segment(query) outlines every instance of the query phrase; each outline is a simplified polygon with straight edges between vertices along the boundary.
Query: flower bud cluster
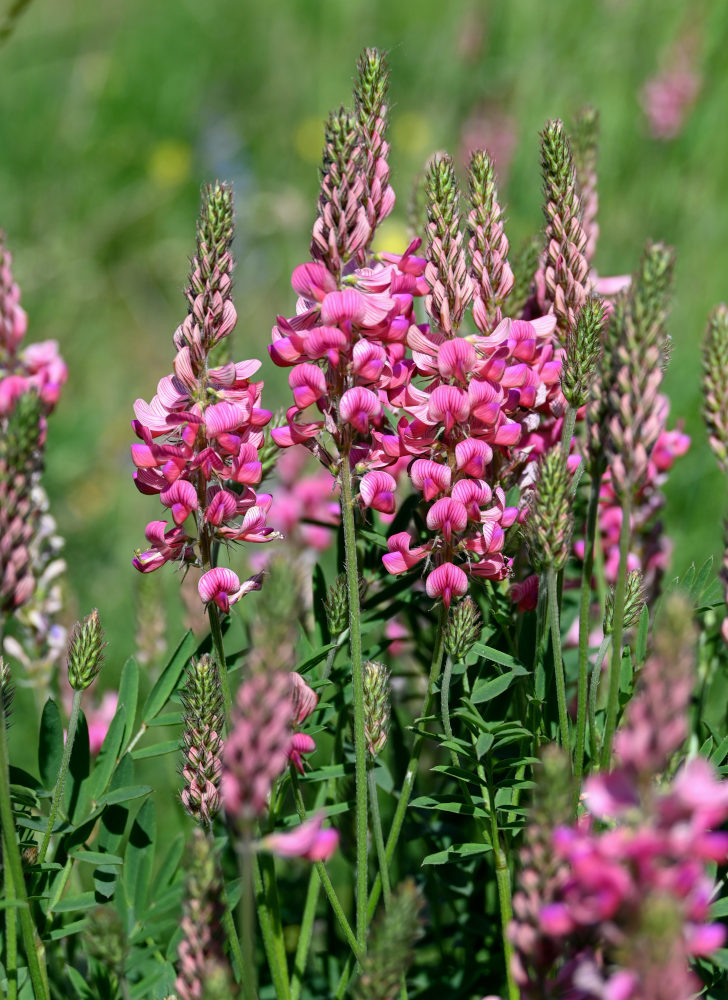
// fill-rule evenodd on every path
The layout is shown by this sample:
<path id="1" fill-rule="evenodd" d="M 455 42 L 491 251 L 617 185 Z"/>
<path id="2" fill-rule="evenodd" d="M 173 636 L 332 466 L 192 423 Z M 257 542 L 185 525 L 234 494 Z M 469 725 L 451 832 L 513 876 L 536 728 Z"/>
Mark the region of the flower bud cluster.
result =
<path id="1" fill-rule="evenodd" d="M 220 183 L 204 189 L 202 211 L 198 227 L 197 248 L 186 293 L 190 312 L 173 337 L 177 351 L 173 373 L 161 379 L 151 404 L 137 399 L 132 427 L 142 443 L 132 445 L 136 487 L 144 494 L 156 494 L 172 516 L 173 526 L 162 520 L 150 521 L 145 532 L 150 548 L 135 555 L 134 566 L 142 572 L 154 571 L 169 560 L 209 567 L 213 542 L 265 542 L 276 536 L 265 520 L 272 498 L 253 489 L 262 477 L 258 451 L 263 444 L 263 429 L 272 414 L 259 406 L 263 384 L 250 381 L 261 362 L 250 360 L 209 368 L 210 353 L 230 334 L 237 320 L 231 297 L 233 259 L 231 253 L 233 210 L 230 188 Z M 204 574 L 198 586 L 203 603 L 215 602 L 224 613 L 245 593 L 260 586 L 254 578 L 242 584 L 230 569 L 212 569 Z M 184 526 L 191 514 L 196 519 L 197 537 L 190 535 Z"/>

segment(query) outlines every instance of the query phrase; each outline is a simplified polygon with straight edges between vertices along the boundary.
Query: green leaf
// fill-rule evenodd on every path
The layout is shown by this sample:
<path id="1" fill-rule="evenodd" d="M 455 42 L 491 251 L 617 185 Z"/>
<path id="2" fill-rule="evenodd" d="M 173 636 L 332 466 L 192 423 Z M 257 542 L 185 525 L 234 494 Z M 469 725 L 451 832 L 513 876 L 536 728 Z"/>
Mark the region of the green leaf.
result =
<path id="1" fill-rule="evenodd" d="M 472 648 L 471 652 L 475 652 L 482 658 L 516 670 L 520 667 L 520 672 L 525 673 L 529 672 L 521 662 L 512 656 L 502 651 L 481 643 L 476 643 Z"/>
<path id="2" fill-rule="evenodd" d="M 648 637 L 649 633 L 649 610 L 646 604 L 642 608 L 635 644 L 635 662 L 638 666 L 643 664 L 646 658 Z"/>
<path id="3" fill-rule="evenodd" d="M 124 786 L 111 791 L 102 796 L 98 804 L 106 806 L 117 804 L 125 803 L 147 795 L 152 791 L 152 787 L 147 785 L 135 785 L 131 786 Z"/>
<path id="4" fill-rule="evenodd" d="M 9 776 L 10 784 L 34 791 L 39 792 L 42 790 L 43 786 L 38 779 L 23 769 L 10 764 L 9 769 Z"/>
<path id="5" fill-rule="evenodd" d="M 480 704 L 492 700 L 505 692 L 517 678 L 528 673 L 525 668 L 517 665 L 513 670 L 490 679 L 479 679 L 476 683 L 469 700 L 473 704 Z"/>
<path id="6" fill-rule="evenodd" d="M 158 757 L 180 750 L 180 740 L 169 740 L 133 750 L 131 756 L 135 760 Z"/>
<path id="7" fill-rule="evenodd" d="M 38 748 L 38 765 L 41 782 L 45 788 L 52 789 L 55 785 L 60 769 L 64 746 L 63 726 L 57 704 L 53 699 L 49 698 L 46 702 L 41 717 Z"/>
<path id="8" fill-rule="evenodd" d="M 87 928 L 88 924 L 85 918 L 64 925 L 50 932 L 49 937 L 52 940 L 61 940 L 83 931 Z M 85 910 L 91 907 L 86 905 Z M 56 907 L 56 912 L 61 908 Z M 93 896 L 93 892 L 89 895 Z M 97 905 L 95 901 L 93 905 Z"/>
<path id="9" fill-rule="evenodd" d="M 475 815 L 480 816 L 489 815 L 481 808 L 476 805 L 483 802 L 479 797 L 474 797 L 475 807 L 469 802 L 448 798 L 444 795 L 437 795 L 431 796 L 425 795 L 416 798 L 410 802 L 410 807 L 435 810 L 454 814 L 471 816 Z"/>
<path id="10" fill-rule="evenodd" d="M 80 710 L 77 729 L 69 764 L 68 776 L 64 792 L 64 797 L 67 815 L 75 824 L 84 813 L 88 798 L 88 787 L 83 788 L 84 783 L 88 779 L 90 771 L 90 753 L 88 727 L 83 711 Z"/>
<path id="11" fill-rule="evenodd" d="M 132 901 L 136 917 L 140 919 L 145 906 L 154 858 L 154 848 L 156 837 L 156 822 L 154 802 L 148 799 L 141 808 L 132 826 L 126 851 L 123 875 L 128 897 Z"/>
<path id="12" fill-rule="evenodd" d="M 126 748 L 133 735 L 136 715 L 139 689 L 139 670 L 135 659 L 131 656 L 126 662 L 122 671 L 119 688 L 118 704 L 124 706 L 126 710 L 125 727 L 121 745 Z"/>
<path id="13" fill-rule="evenodd" d="M 157 873 L 152 885 L 152 909 L 156 909 L 161 894 L 172 882 L 174 878 L 184 851 L 184 835 L 180 833 L 173 841 Z"/>
<path id="14" fill-rule="evenodd" d="M 149 725 L 162 710 L 180 681 L 185 667 L 195 649 L 195 637 L 191 630 L 184 635 L 148 696 L 142 710 L 142 721 Z"/>
<path id="15" fill-rule="evenodd" d="M 116 766 L 127 725 L 126 708 L 123 704 L 117 703 L 117 708 L 104 740 L 89 781 L 89 793 L 92 800 L 96 801 L 106 789 Z"/>
<path id="16" fill-rule="evenodd" d="M 710 577 L 713 565 L 713 556 L 709 556 L 698 572 L 693 584 L 690 588 L 690 596 L 695 604 L 699 603 Z"/>
<path id="17" fill-rule="evenodd" d="M 58 902 L 54 908 L 55 913 L 71 912 L 81 910 L 91 909 L 98 905 L 94 891 L 88 891 L 75 895 L 66 897 Z"/>
<path id="18" fill-rule="evenodd" d="M 463 859 L 465 859 L 491 852 L 491 847 L 487 844 L 464 843 L 462 844 L 452 845 L 445 850 L 426 856 L 422 862 L 422 865 L 440 865 Z"/>
<path id="19" fill-rule="evenodd" d="M 123 864 L 123 858 L 119 856 L 96 851 L 82 850 L 83 849 L 70 852 L 69 856 L 75 860 L 84 863 L 88 863 L 96 865 L 105 865 L 114 866 Z"/>

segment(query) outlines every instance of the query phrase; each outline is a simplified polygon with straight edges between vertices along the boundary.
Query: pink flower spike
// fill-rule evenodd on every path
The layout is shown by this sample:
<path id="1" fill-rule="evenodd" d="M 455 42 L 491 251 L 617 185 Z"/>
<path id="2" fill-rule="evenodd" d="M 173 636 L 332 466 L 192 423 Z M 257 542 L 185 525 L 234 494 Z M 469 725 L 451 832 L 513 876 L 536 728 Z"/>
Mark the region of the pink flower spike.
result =
<path id="1" fill-rule="evenodd" d="M 409 472 L 413 485 L 422 492 L 425 500 L 429 501 L 440 493 L 444 493 L 449 490 L 451 482 L 451 471 L 448 465 L 425 459 L 418 459 L 413 462 Z"/>
<path id="2" fill-rule="evenodd" d="M 336 850 L 339 840 L 338 831 L 330 828 L 322 829 L 324 814 L 320 812 L 288 833 L 275 833 L 265 837 L 261 844 L 264 848 L 282 857 L 297 857 L 315 862 L 329 860 Z"/>
<path id="3" fill-rule="evenodd" d="M 428 575 L 426 582 L 426 593 L 431 598 L 442 598 L 445 608 L 449 608 L 453 596 L 464 596 L 468 589 L 468 581 L 465 572 L 459 567 L 451 563 L 444 563 Z"/>
<path id="4" fill-rule="evenodd" d="M 237 496 L 231 492 L 226 490 L 219 490 L 213 497 L 206 510 L 204 516 L 207 523 L 219 526 L 225 521 L 231 519 L 235 514 L 237 506 Z"/>
<path id="5" fill-rule="evenodd" d="M 688 952 L 693 956 L 708 956 L 723 946 L 726 938 L 726 929 L 723 924 L 713 923 L 690 927 L 686 928 Z"/>
<path id="6" fill-rule="evenodd" d="M 469 374 L 474 368 L 477 358 L 476 350 L 469 341 L 459 338 L 443 341 L 438 350 L 437 357 L 438 369 L 443 378 L 453 378 L 467 384 Z"/>
<path id="7" fill-rule="evenodd" d="M 448 385 L 437 387 L 430 396 L 428 407 L 428 417 L 435 422 L 443 422 L 446 432 L 450 433 L 455 423 L 467 421 L 470 411 L 470 407 L 467 393 L 457 387 Z"/>
<path id="8" fill-rule="evenodd" d="M 198 583 L 198 591 L 201 599 L 207 605 L 213 600 L 225 615 L 229 612 L 230 605 L 236 603 L 246 591 L 246 585 L 241 586 L 238 576 L 231 569 L 218 567 L 203 574 Z"/>
<path id="9" fill-rule="evenodd" d="M 477 439 L 470 438 L 456 443 L 455 452 L 457 468 L 466 475 L 480 479 L 484 478 L 486 466 L 492 461 L 493 453 L 491 448 L 487 443 Z"/>
<path id="10" fill-rule="evenodd" d="M 325 375 L 318 366 L 307 362 L 295 367 L 289 376 L 289 385 L 293 391 L 294 400 L 298 409 L 302 410 L 314 403 L 326 394 L 327 388 Z"/>
<path id="11" fill-rule="evenodd" d="M 389 473 L 381 471 L 368 472 L 361 478 L 360 493 L 363 505 L 383 513 L 390 514 L 395 511 L 395 500 L 394 493 L 396 489 L 396 481 Z"/>
<path id="12" fill-rule="evenodd" d="M 358 325 L 363 321 L 366 314 L 366 303 L 364 297 L 354 289 L 349 288 L 342 291 L 334 291 L 324 296 L 321 307 L 321 318 L 324 324 L 336 326 L 346 323 L 352 322 Z"/>
<path id="13" fill-rule="evenodd" d="M 336 292 L 336 281 L 323 264 L 315 262 L 309 262 L 298 266 L 294 270 L 291 277 L 291 283 L 294 290 L 298 295 L 304 298 L 321 302 L 327 293 Z"/>
<path id="14" fill-rule="evenodd" d="M 381 404 L 376 394 L 371 390 L 361 387 L 356 387 L 346 391 L 341 398 L 339 408 L 339 414 L 342 420 L 350 424 L 363 435 L 367 433 L 369 426 L 370 418 L 377 416 L 381 413 Z"/>
<path id="15" fill-rule="evenodd" d="M 394 575 L 407 571 L 427 555 L 430 546 L 419 546 L 411 550 L 410 546 L 412 539 L 407 531 L 392 535 L 388 540 L 389 553 L 381 557 L 388 572 Z"/>

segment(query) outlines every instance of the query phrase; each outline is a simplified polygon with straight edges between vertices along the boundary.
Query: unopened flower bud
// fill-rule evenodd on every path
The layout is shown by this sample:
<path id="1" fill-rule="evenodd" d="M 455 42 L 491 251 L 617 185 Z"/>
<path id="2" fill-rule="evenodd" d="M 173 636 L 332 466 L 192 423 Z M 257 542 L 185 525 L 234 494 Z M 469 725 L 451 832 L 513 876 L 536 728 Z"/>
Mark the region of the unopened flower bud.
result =
<path id="1" fill-rule="evenodd" d="M 328 590 L 328 598 L 324 603 L 330 635 L 335 638 L 342 634 L 348 626 L 348 602 L 347 583 L 345 575 L 340 574 Z"/>
<path id="2" fill-rule="evenodd" d="M 571 479 L 565 459 L 560 449 L 553 449 L 547 453 L 540 465 L 534 493 L 525 527 L 533 565 L 539 572 L 551 568 L 558 572 L 562 569 L 568 558 L 573 521 L 570 499 Z"/>
<path id="3" fill-rule="evenodd" d="M 710 317 L 703 347 L 703 388 L 704 392 L 703 417 L 708 428 L 710 444 L 713 451 L 723 472 L 728 476 L 728 306 L 721 304 L 715 308 Z"/>
<path id="4" fill-rule="evenodd" d="M 98 610 L 94 609 L 83 621 L 76 623 L 71 632 L 67 654 L 68 672 L 69 683 L 74 690 L 82 691 L 89 687 L 99 673 L 103 660 L 103 650 L 108 645 L 104 640 L 104 635 L 100 622 Z"/>
<path id="5" fill-rule="evenodd" d="M 580 110 L 574 121 L 570 139 L 575 165 L 578 189 L 583 212 L 583 228 L 587 235 L 587 243 L 585 254 L 587 261 L 591 262 L 594 256 L 599 230 L 596 220 L 598 209 L 597 178 L 597 159 L 600 127 L 598 111 L 592 107 L 586 106 Z"/>
<path id="6" fill-rule="evenodd" d="M 625 631 L 638 623 L 646 600 L 645 595 L 643 576 L 640 570 L 634 570 L 629 572 L 627 577 L 624 610 L 623 627 Z M 607 635 L 612 633 L 614 629 L 614 588 L 610 588 L 607 596 L 603 630 Z"/>
<path id="7" fill-rule="evenodd" d="M 562 366 L 561 387 L 567 401 L 573 408 L 578 409 L 588 401 L 591 387 L 595 377 L 601 351 L 601 336 L 605 315 L 603 303 L 598 297 L 589 297 L 578 312 L 575 325 L 569 327 L 566 337 L 566 348 Z"/>
<path id="8" fill-rule="evenodd" d="M 220 806 L 219 788 L 222 772 L 222 748 L 223 710 L 218 669 L 214 660 L 207 654 L 198 661 L 193 660 L 188 671 L 185 689 L 182 695 L 184 730 L 182 747 L 184 755 L 182 773 L 185 783 L 181 798 L 186 811 L 200 823 L 210 825 Z"/>
<path id="9" fill-rule="evenodd" d="M 471 597 L 467 596 L 452 608 L 446 625 L 444 638 L 446 650 L 454 662 L 459 662 L 465 659 L 472 647 L 478 640 L 481 634 L 482 620 L 479 610 Z"/>
<path id="10" fill-rule="evenodd" d="M 432 292 L 426 297 L 426 307 L 437 328 L 447 337 L 453 337 L 462 320 L 465 309 L 472 298 L 473 290 L 472 282 L 468 272 L 462 233 L 460 229 L 460 194 L 452 159 L 445 155 L 437 155 L 429 165 L 427 177 L 428 214 L 427 237 L 428 235 L 426 278 Z"/>
<path id="11" fill-rule="evenodd" d="M 390 713 L 390 673 L 382 663 L 375 661 L 367 661 L 364 665 L 364 725 L 365 741 L 370 754 L 374 759 L 386 745 Z"/>
<path id="12" fill-rule="evenodd" d="M 420 892 L 412 880 L 408 879 L 399 886 L 393 894 L 389 906 L 374 924 L 370 933 L 366 957 L 362 962 L 362 969 L 355 993 L 357 1000 L 392 1000 L 401 994 L 402 979 L 414 958 L 414 946 L 422 931 L 421 913 L 423 902 Z"/>

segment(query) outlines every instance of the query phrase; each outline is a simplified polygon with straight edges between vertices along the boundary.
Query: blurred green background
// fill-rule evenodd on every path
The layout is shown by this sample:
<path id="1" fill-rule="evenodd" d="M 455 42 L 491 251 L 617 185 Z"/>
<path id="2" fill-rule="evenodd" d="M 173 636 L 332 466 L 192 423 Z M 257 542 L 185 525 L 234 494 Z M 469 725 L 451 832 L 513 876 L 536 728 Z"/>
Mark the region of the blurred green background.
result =
<path id="1" fill-rule="evenodd" d="M 30 319 L 28 341 L 56 338 L 69 365 L 69 382 L 50 425 L 46 480 L 66 549 L 72 596 L 69 617 L 98 605 L 111 642 L 109 682 L 134 647 L 134 603 L 138 578 L 129 561 L 148 520 L 161 516 L 155 500 L 138 495 L 131 482 L 132 403 L 136 397 L 152 398 L 158 379 L 170 370 L 173 331 L 186 312 L 181 292 L 194 236 L 200 184 L 217 177 L 232 180 L 238 198 L 235 358 L 263 357 L 269 407 L 287 402 L 286 373 L 272 367 L 265 350 L 276 313 L 291 313 L 290 269 L 308 257 L 324 117 L 332 106 L 349 101 L 355 63 L 362 46 L 375 45 L 391 50 L 392 176 L 399 203 L 380 241 L 402 248 L 411 186 L 431 151 L 447 148 L 460 158 L 469 141 L 492 147 L 499 166 L 512 246 L 541 226 L 538 131 L 548 117 L 570 118 L 584 102 L 600 108 L 603 136 L 600 159 L 601 239 L 595 263 L 603 275 L 633 271 L 647 236 L 666 240 L 677 248 L 676 298 L 671 323 L 675 349 L 666 382 L 672 401 L 672 422 L 683 419 L 694 445 L 671 474 L 665 520 L 675 543 L 673 569 L 681 573 L 691 561 L 720 554 L 725 495 L 700 422 L 700 342 L 710 308 L 728 295 L 728 133 L 727 4 L 678 0 L 510 1 L 285 0 L 268 4 L 222 0 L 127 0 L 117 3 L 32 0 L 0 50 L 0 216 Z M 665 142 L 652 137 L 639 97 L 646 80 L 688 62 L 701 87 L 677 136 Z M 170 597 L 178 586 L 172 570 L 154 576 Z"/>

